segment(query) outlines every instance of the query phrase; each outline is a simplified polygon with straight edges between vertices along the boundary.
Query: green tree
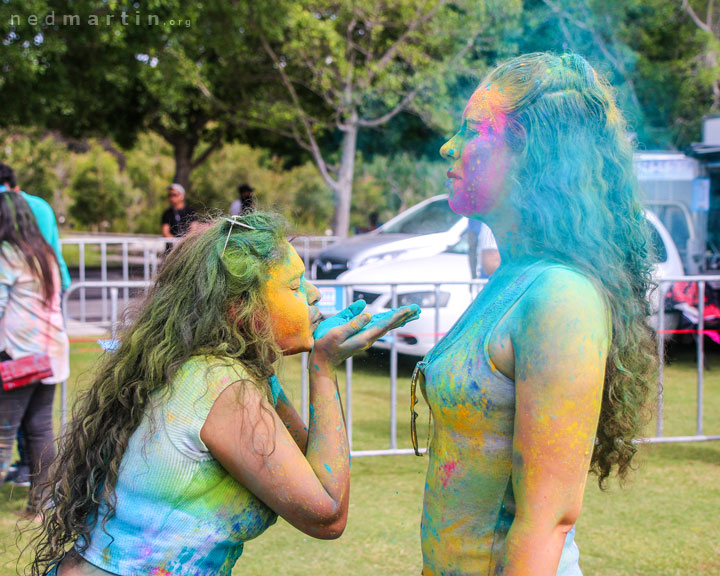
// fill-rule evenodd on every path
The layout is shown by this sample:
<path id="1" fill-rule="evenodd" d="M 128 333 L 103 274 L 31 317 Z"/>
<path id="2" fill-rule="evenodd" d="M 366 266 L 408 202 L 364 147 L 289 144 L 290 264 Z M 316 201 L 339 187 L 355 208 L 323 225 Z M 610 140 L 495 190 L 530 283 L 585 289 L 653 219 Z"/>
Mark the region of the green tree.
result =
<path id="1" fill-rule="evenodd" d="M 41 197 L 50 203 L 56 210 L 63 209 L 63 193 L 69 185 L 71 168 L 70 153 L 65 143 L 50 133 L 43 133 L 40 129 L 23 129 L 5 130 L 0 132 L 0 160 L 13 168 L 21 188 L 27 192 Z"/>
<path id="2" fill-rule="evenodd" d="M 254 8 L 249 15 L 251 25 L 245 29 L 248 44 L 259 44 L 275 76 L 251 91 L 246 124 L 250 128 L 260 128 L 291 139 L 311 156 L 324 180 L 334 193 L 333 232 L 345 236 L 348 230 L 359 131 L 382 127 L 404 111 L 421 116 L 424 123 L 449 131 L 456 117 L 452 91 L 460 77 L 482 73 L 488 65 L 488 59 L 508 49 L 502 42 L 505 34 L 522 11 L 520 1 L 439 1 L 410 0 L 387 2 L 335 2 L 317 0 L 274 4 L 271 9 Z"/>
<path id="3" fill-rule="evenodd" d="M 116 159 L 110 154 L 97 145 L 93 145 L 90 151 L 84 159 L 78 163 L 77 170 L 72 182 L 71 196 L 73 201 L 70 207 L 70 214 L 74 220 L 84 226 L 93 227 L 97 230 L 103 230 L 112 226 L 114 221 L 125 215 L 125 195 Z"/>
<path id="4" fill-rule="evenodd" d="M 167 207 L 166 190 L 168 183 L 172 178 L 175 170 L 172 147 L 158 135 L 152 132 L 147 132 L 140 135 L 134 146 L 126 152 L 126 174 L 129 184 L 127 188 L 126 201 L 127 216 L 131 231 L 138 233 L 158 234 L 160 230 L 160 222 L 162 213 Z"/>

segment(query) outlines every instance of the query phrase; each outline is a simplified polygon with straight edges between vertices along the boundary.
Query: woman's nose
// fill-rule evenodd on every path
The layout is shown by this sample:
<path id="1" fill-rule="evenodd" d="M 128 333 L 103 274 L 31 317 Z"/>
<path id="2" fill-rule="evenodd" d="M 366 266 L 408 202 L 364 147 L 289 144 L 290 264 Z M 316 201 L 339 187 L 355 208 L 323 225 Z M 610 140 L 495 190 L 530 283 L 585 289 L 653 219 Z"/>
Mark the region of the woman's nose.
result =
<path id="1" fill-rule="evenodd" d="M 316 304 L 320 301 L 321 297 L 321 293 L 317 287 L 311 283 L 306 281 L 306 291 L 308 303 L 311 306 Z"/>
<path id="2" fill-rule="evenodd" d="M 456 134 L 441 147 L 440 152 L 441 157 L 452 160 L 457 158 L 459 156 L 458 149 L 458 139 Z"/>

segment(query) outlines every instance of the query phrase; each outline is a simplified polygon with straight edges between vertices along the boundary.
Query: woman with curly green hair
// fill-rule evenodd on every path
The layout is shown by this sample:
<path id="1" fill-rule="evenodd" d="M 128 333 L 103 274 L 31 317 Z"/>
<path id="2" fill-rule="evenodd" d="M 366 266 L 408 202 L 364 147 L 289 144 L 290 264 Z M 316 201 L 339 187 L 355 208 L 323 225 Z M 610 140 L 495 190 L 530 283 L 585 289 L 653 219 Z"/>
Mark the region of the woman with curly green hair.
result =
<path id="1" fill-rule="evenodd" d="M 318 538 L 336 538 L 343 532 L 347 517 L 349 489 L 349 449 L 335 375 L 335 366 L 417 312 L 407 306 L 372 322 L 358 302 L 320 328 L 319 291 L 305 279 L 303 262 L 285 238 L 285 226 L 277 216 L 256 212 L 245 217 L 219 220 L 190 235 L 169 254 L 135 321 L 122 335 L 118 350 L 105 356 L 90 389 L 77 402 L 50 480 L 41 526 L 33 544 L 36 554 L 31 573 L 70 576 L 83 574 L 229 575 L 246 542 L 262 533 L 280 515 L 303 532 Z M 282 356 L 310 350 L 310 417 L 307 429 L 277 382 L 273 366 Z"/>
<path id="2" fill-rule="evenodd" d="M 646 323 L 652 258 L 647 227 L 633 174 L 632 149 L 610 85 L 579 55 L 528 54 L 502 63 L 483 80 L 466 105 L 460 129 L 442 148 L 441 154 L 453 164 L 448 172 L 449 204 L 455 212 L 487 223 L 496 237 L 502 263 L 470 308 L 420 365 L 425 378 L 420 384 L 435 417 L 421 526 L 424 576 L 487 574 L 550 576 L 581 575 L 573 529 L 579 514 L 588 470 L 596 472 L 601 488 L 614 468 L 624 478 L 636 449 L 631 441 L 641 432 L 641 413 L 656 368 L 654 338 Z"/>

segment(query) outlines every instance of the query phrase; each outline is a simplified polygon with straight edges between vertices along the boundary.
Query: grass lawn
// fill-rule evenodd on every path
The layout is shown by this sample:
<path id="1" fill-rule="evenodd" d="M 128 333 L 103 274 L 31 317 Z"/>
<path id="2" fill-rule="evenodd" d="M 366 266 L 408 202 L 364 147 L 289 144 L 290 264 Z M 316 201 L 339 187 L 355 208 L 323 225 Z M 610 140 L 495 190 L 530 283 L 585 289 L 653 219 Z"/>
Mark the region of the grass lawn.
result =
<path id="1" fill-rule="evenodd" d="M 638 469 L 623 489 L 614 481 L 607 492 L 600 492 L 591 477 L 586 491 L 584 509 L 576 530 L 582 568 L 587 576 L 687 576 L 720 574 L 720 442 L 641 446 L 637 461 Z M 421 568 L 419 529 L 426 459 L 413 456 L 357 458 L 352 461 L 352 494 L 347 532 L 338 540 L 329 542 L 313 540 L 281 521 L 256 540 L 248 543 L 233 575 L 258 576 L 279 573 L 297 576 L 337 575 L 418 575 Z M 354 449 L 386 448 L 389 441 L 389 385 L 387 357 L 367 356 L 356 359 L 353 386 Z M 672 362 L 665 371 L 665 435 L 693 434 L 695 429 L 695 395 L 696 377 L 693 348 L 679 347 L 671 351 Z M 27 490 L 5 486 L 0 489 L 0 576 L 14 574 L 18 553 L 14 511 L 21 509 Z M 711 371 L 705 372 L 705 433 L 720 434 L 720 352 L 716 347 L 708 352 Z M 408 391 L 413 359 L 401 359 L 399 364 L 398 407 L 398 443 L 409 448 Z M 100 351 L 94 343 L 74 343 L 72 349 L 73 384 L 69 398 L 88 381 L 92 363 Z M 300 405 L 299 361 L 288 358 L 282 367 L 281 378 L 290 396 Z"/>

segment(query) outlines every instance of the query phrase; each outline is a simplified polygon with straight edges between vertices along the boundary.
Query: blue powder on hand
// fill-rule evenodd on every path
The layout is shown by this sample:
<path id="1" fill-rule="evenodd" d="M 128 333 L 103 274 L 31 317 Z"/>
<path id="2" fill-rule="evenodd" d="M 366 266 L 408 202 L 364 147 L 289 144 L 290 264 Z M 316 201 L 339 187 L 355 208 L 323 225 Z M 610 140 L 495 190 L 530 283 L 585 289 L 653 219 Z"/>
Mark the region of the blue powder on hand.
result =
<path id="1" fill-rule="evenodd" d="M 358 300 L 345 309 L 334 316 L 320 323 L 313 334 L 314 339 L 318 340 L 325 336 L 329 331 L 336 327 L 347 323 L 363 311 L 366 305 L 365 300 Z M 412 310 L 412 313 L 399 327 L 403 326 L 419 317 L 421 310 L 417 304 L 392 309 L 372 316 L 370 322 L 357 333 L 361 333 L 391 318 L 400 308 Z"/>

